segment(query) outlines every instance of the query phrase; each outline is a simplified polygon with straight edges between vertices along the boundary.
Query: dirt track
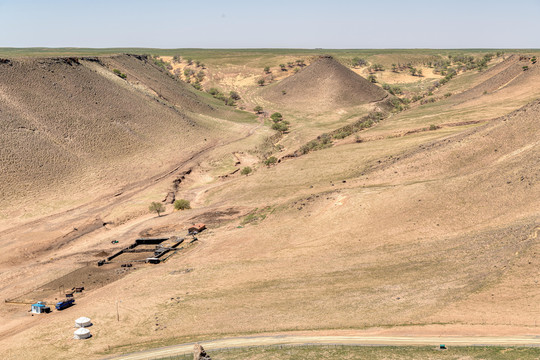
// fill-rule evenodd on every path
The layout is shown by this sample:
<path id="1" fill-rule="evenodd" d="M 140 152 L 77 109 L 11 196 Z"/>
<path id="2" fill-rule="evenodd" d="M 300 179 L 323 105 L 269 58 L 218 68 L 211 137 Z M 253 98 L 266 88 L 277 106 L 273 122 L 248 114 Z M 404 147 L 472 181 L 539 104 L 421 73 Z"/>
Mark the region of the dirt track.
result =
<path id="1" fill-rule="evenodd" d="M 236 348 L 267 345 L 310 345 L 314 344 L 327 345 L 373 345 L 377 346 L 386 345 L 435 345 L 442 344 L 458 346 L 492 345 L 511 346 L 540 346 L 540 337 L 536 336 L 508 337 L 485 337 L 433 336 L 319 336 L 274 335 L 270 336 L 236 337 L 199 342 L 208 350 L 227 348 Z M 187 343 L 114 357 L 109 359 L 138 360 L 179 355 L 192 352 L 194 343 Z"/>

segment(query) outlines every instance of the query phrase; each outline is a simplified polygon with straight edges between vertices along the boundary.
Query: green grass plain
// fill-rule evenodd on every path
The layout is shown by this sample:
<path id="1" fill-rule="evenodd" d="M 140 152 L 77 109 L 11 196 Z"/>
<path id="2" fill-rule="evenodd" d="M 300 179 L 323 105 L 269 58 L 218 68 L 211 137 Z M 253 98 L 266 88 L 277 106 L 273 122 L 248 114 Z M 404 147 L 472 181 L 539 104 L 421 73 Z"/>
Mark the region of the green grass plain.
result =
<path id="1" fill-rule="evenodd" d="M 440 350 L 436 347 L 424 346 L 345 346 L 338 345 L 334 346 L 273 346 L 218 350 L 206 352 L 215 360 L 279 360 L 293 360 L 300 359 L 323 360 L 345 360 L 362 359 L 381 360 L 398 359 L 402 360 L 435 359 L 453 360 L 462 359 L 508 360 L 513 359 L 531 360 L 540 358 L 540 348 L 510 347 L 486 347 L 482 346 L 456 347 L 451 347 L 445 350 Z M 175 360 L 192 359 L 191 353 L 174 357 L 164 358 L 160 360 Z"/>

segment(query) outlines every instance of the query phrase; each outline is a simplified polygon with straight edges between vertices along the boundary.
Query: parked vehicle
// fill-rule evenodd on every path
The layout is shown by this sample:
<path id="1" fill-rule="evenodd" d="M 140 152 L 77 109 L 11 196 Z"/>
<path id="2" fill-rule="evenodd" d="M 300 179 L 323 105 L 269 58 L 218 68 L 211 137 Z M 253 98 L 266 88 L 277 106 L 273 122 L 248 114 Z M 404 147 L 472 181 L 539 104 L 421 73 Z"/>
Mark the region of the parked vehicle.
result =
<path id="1" fill-rule="evenodd" d="M 72 298 L 70 299 L 65 299 L 57 303 L 56 302 L 55 308 L 58 310 L 62 310 L 67 308 L 73 305 L 75 301 L 76 300 Z"/>

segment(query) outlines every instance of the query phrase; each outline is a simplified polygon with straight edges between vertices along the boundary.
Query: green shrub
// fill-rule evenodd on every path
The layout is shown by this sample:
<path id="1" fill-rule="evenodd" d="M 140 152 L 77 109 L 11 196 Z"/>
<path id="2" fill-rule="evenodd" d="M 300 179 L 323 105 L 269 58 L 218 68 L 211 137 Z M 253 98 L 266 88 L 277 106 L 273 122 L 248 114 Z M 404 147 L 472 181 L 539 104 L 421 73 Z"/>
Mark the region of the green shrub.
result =
<path id="1" fill-rule="evenodd" d="M 198 81 L 201 82 L 204 80 L 205 76 L 205 72 L 202 70 L 200 70 L 197 74 L 196 76 Z"/>
<path id="2" fill-rule="evenodd" d="M 127 75 L 123 73 L 118 69 L 113 69 L 113 73 L 120 77 L 120 78 L 125 79 L 127 78 Z"/>
<path id="3" fill-rule="evenodd" d="M 370 75 L 367 77 L 368 78 L 366 79 L 372 83 L 377 83 L 377 79 L 374 75 Z"/>
<path id="4" fill-rule="evenodd" d="M 245 167 L 241 170 L 241 174 L 246 176 L 250 174 L 253 171 L 251 167 L 247 166 Z"/>
<path id="5" fill-rule="evenodd" d="M 262 78 L 258 80 L 257 83 L 259 86 L 264 86 L 265 82 L 265 80 L 266 79 Z"/>
<path id="6" fill-rule="evenodd" d="M 221 93 L 219 89 L 213 87 L 209 89 L 208 88 L 208 93 L 213 96 L 215 96 L 220 93 Z"/>
<path id="7" fill-rule="evenodd" d="M 200 90 L 202 90 L 202 86 L 201 86 L 200 82 L 197 81 L 192 84 L 192 85 L 195 89 Z"/>
<path id="8" fill-rule="evenodd" d="M 153 60 L 154 64 L 160 67 L 165 70 L 172 70 L 172 67 L 170 63 L 166 62 L 161 59 L 157 58 L 153 58 Z"/>
<path id="9" fill-rule="evenodd" d="M 390 94 L 395 95 L 399 95 L 403 94 L 402 88 L 396 85 L 383 84 L 383 89 L 387 90 Z"/>
<path id="10" fill-rule="evenodd" d="M 282 71 L 287 71 L 286 66 L 285 64 L 281 64 L 279 65 L 281 70 Z"/>
<path id="11" fill-rule="evenodd" d="M 253 111 L 258 114 L 261 114 L 263 111 L 263 107 L 258 105 L 254 107 Z"/>
<path id="12" fill-rule="evenodd" d="M 280 132 L 283 133 L 287 132 L 289 129 L 289 125 L 283 122 L 277 122 L 272 125 L 272 129 Z"/>
<path id="13" fill-rule="evenodd" d="M 264 163 L 267 167 L 268 166 L 276 164 L 278 160 L 275 156 L 272 156 L 268 158 L 264 161 Z"/>
<path id="14" fill-rule="evenodd" d="M 351 133 L 350 131 L 341 131 L 337 133 L 333 136 L 336 139 L 342 139 L 352 134 Z"/>
<path id="15" fill-rule="evenodd" d="M 183 199 L 179 199 L 174 202 L 174 208 L 177 210 L 182 210 L 191 209 L 190 202 L 187 200 Z"/>
<path id="16" fill-rule="evenodd" d="M 271 117 L 271 118 L 274 122 L 281 121 L 283 118 L 282 114 L 278 112 L 273 113 L 270 117 Z"/>
<path id="17" fill-rule="evenodd" d="M 230 91 L 229 96 L 234 100 L 240 100 L 240 96 L 237 92 L 233 91 Z"/>
<path id="18" fill-rule="evenodd" d="M 270 73 L 270 67 L 269 66 L 265 66 L 267 67 L 263 67 L 265 68 L 263 69 L 265 73 Z"/>
<path id="19" fill-rule="evenodd" d="M 431 131 L 439 129 L 439 126 L 432 124 L 431 124 L 429 128 L 430 131 L 431 129 Z"/>

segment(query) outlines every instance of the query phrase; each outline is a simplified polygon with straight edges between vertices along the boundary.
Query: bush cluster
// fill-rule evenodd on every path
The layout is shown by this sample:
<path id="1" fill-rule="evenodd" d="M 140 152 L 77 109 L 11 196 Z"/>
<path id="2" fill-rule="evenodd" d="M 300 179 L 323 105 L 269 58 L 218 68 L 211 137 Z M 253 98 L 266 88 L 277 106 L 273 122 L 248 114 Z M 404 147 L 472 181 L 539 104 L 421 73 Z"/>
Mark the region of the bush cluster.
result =
<path id="1" fill-rule="evenodd" d="M 264 163 L 266 166 L 270 166 L 275 164 L 279 161 L 278 160 L 275 156 L 270 156 L 270 157 L 265 160 L 264 159 Z"/>
<path id="2" fill-rule="evenodd" d="M 391 94 L 394 95 L 402 95 L 403 93 L 402 88 L 396 85 L 383 84 L 383 86 L 382 87 Z"/>
<path id="3" fill-rule="evenodd" d="M 327 148 L 332 146 L 332 139 L 330 135 L 325 133 L 317 137 L 317 139 L 311 141 L 304 145 L 300 148 L 300 152 L 303 154 L 307 154 L 311 151 L 321 150 L 322 149 Z"/>
<path id="4" fill-rule="evenodd" d="M 156 56 L 152 57 L 154 64 L 163 69 L 167 71 L 171 70 L 173 69 L 172 65 L 168 62 L 164 61 L 158 57 Z"/>
<path id="5" fill-rule="evenodd" d="M 125 79 L 127 78 L 127 76 L 124 72 L 123 74 L 119 69 L 113 69 L 113 73 L 120 77 L 120 78 Z"/>
<path id="6" fill-rule="evenodd" d="M 215 98 L 224 101 L 225 104 L 229 106 L 235 106 L 237 100 L 240 100 L 240 96 L 237 92 L 233 91 L 229 91 L 229 96 L 224 95 L 218 88 L 213 87 L 207 90 L 207 92 Z M 262 107 L 261 110 L 262 112 Z"/>
<path id="7" fill-rule="evenodd" d="M 359 67 L 368 65 L 368 63 L 365 59 L 357 57 L 354 57 L 351 62 L 352 63 L 352 67 L 356 68 Z"/>
<path id="8" fill-rule="evenodd" d="M 284 120 L 282 114 L 278 112 L 276 112 L 271 115 L 271 118 L 273 122 L 272 129 L 280 132 L 281 133 L 286 133 L 289 129 L 289 125 L 290 123 L 288 121 Z"/>

